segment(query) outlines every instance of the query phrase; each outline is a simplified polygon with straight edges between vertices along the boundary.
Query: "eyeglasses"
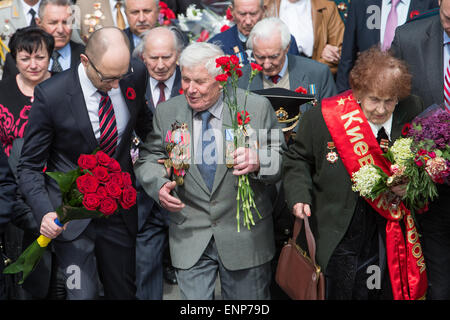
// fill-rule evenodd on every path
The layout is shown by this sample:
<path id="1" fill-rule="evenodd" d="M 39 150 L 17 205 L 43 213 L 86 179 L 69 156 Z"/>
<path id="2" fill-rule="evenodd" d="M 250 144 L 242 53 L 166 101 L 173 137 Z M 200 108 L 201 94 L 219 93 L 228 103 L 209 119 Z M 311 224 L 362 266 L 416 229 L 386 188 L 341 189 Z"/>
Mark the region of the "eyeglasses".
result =
<path id="1" fill-rule="evenodd" d="M 102 82 L 110 83 L 114 81 L 121 80 L 128 77 L 133 74 L 133 69 L 130 63 L 128 71 L 124 74 L 120 76 L 114 77 L 107 77 L 102 74 L 95 66 L 92 62 L 90 58 L 85 54 L 84 54 L 88 59 L 89 63 L 93 68 L 96 72 Z"/>

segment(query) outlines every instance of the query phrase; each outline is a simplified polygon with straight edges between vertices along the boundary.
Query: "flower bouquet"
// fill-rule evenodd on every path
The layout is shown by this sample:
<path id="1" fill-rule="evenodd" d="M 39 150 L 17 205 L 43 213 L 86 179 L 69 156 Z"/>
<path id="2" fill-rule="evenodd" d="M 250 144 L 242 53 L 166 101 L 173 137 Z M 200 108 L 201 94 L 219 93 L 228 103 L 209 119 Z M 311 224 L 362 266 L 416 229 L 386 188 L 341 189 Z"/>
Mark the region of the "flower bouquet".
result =
<path id="1" fill-rule="evenodd" d="M 157 21 L 160 26 L 168 26 L 172 24 L 173 19 L 177 18 L 176 17 L 174 13 L 168 6 L 165 2 L 159 1 L 159 10 L 158 21 Z"/>
<path id="2" fill-rule="evenodd" d="M 87 219 L 107 217 L 118 212 L 119 208 L 128 209 L 135 205 L 137 192 L 132 185 L 131 177 L 128 172 L 122 172 L 119 163 L 102 151 L 90 155 L 82 154 L 78 160 L 78 168 L 68 172 L 45 172 L 57 182 L 62 194 L 62 205 L 56 209 L 57 217 L 54 222 L 61 227 L 69 221 L 80 219 Z M 19 284 L 22 284 L 29 274 L 36 266 L 51 240 L 43 235 L 40 235 L 20 256 L 17 261 L 5 268 L 3 273 L 10 274 L 23 273 Z"/>
<path id="3" fill-rule="evenodd" d="M 393 199 L 392 205 L 402 200 L 408 209 L 419 212 L 426 211 L 429 202 L 434 200 L 438 195 L 436 184 L 448 183 L 448 178 L 450 174 L 450 113 L 437 106 L 429 107 L 426 112 L 414 119 L 411 125 L 407 124 L 402 131 L 406 138 L 397 139 L 393 145 L 384 155 L 391 162 L 390 177 L 378 167 L 372 164 L 366 165 L 353 174 L 352 179 L 354 183 L 352 187 L 353 191 L 359 192 L 361 196 L 375 200 L 382 192 L 388 192 L 391 187 L 403 184 L 407 184 L 405 196 L 401 199 Z"/>
<path id="4" fill-rule="evenodd" d="M 223 88 L 225 97 L 229 110 L 232 121 L 232 150 L 236 150 L 237 148 L 246 146 L 245 141 L 248 134 L 251 119 L 249 114 L 246 109 L 247 98 L 249 93 L 249 88 L 252 81 L 256 74 L 262 70 L 261 66 L 253 63 L 251 65 L 252 69 L 249 81 L 245 95 L 244 105 L 242 107 L 238 105 L 237 96 L 238 79 L 242 76 L 242 73 L 238 57 L 234 55 L 230 56 L 223 56 L 216 59 L 216 67 L 220 67 L 224 73 L 217 75 L 216 80 L 220 82 Z M 254 223 L 252 210 L 253 208 L 261 219 L 261 216 L 257 208 L 253 197 L 254 193 L 249 183 L 248 174 L 238 176 L 238 190 L 236 198 L 237 202 L 237 211 L 236 215 L 238 232 L 240 232 L 240 214 L 241 206 L 244 215 L 243 224 L 249 229 Z M 227 160 L 227 166 L 232 167 L 233 163 L 233 159 Z M 230 86 L 226 86 L 229 81 Z"/>

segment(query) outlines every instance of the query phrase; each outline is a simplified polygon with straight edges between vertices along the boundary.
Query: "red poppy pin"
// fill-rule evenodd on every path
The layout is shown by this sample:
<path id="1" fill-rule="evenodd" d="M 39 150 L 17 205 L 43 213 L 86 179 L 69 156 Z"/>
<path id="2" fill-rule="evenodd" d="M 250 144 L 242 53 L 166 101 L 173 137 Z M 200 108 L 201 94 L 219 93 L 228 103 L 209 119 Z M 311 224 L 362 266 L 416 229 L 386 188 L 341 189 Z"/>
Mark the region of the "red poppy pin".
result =
<path id="1" fill-rule="evenodd" d="M 421 13 L 417 10 L 412 10 L 414 11 L 411 11 L 410 15 L 410 19 L 412 19 L 416 16 L 420 14 Z"/>
<path id="2" fill-rule="evenodd" d="M 182 95 L 184 94 L 184 91 L 181 87 L 179 90 L 179 94 Z"/>
<path id="3" fill-rule="evenodd" d="M 411 124 L 409 123 L 407 123 L 403 126 L 402 131 L 402 135 L 405 136 L 406 136 L 411 128 Z"/>
<path id="4" fill-rule="evenodd" d="M 136 93 L 134 89 L 130 87 L 128 87 L 126 91 L 126 97 L 130 100 L 134 100 L 136 97 Z"/>
<path id="5" fill-rule="evenodd" d="M 304 87 L 300 86 L 299 87 L 295 89 L 295 92 L 303 94 L 307 94 L 307 91 Z"/>

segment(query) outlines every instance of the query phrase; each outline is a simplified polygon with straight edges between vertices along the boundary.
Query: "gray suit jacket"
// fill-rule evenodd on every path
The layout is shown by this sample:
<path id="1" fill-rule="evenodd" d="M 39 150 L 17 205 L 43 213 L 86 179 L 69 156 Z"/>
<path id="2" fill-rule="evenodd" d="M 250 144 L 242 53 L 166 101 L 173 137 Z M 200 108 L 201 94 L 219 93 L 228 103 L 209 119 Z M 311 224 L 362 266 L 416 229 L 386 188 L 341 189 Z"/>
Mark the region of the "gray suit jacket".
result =
<path id="1" fill-rule="evenodd" d="M 288 66 L 290 89 L 294 90 L 300 86 L 304 87 L 309 92 L 308 88 L 310 84 L 315 84 L 316 90 L 315 96 L 319 103 L 324 98 L 333 96 L 337 94 L 336 86 L 331 72 L 327 65 L 318 62 L 307 58 L 288 54 Z M 239 87 L 245 89 L 247 88 L 248 83 L 251 71 L 251 65 L 245 65 L 242 70 L 244 75 L 239 80 Z M 261 71 L 253 80 L 250 86 L 250 90 L 258 90 L 263 89 L 263 74 Z"/>
<path id="2" fill-rule="evenodd" d="M 441 25 L 439 15 L 409 23 L 397 28 L 391 49 L 398 58 L 405 60 L 413 76 L 411 92 L 421 97 L 426 108 L 434 103 L 441 104 L 444 100 L 443 59 L 443 29 Z"/>
<path id="3" fill-rule="evenodd" d="M 260 142 L 261 169 L 258 175 L 253 174 L 249 175 L 251 185 L 255 194 L 255 203 L 262 217 L 260 220 L 254 212 L 255 224 L 250 231 L 243 227 L 241 213 L 241 232 L 237 232 L 236 210 L 237 178 L 224 164 L 218 164 L 212 191 L 207 188 L 197 167 L 191 157 L 191 164 L 184 178 L 184 185 L 175 187 L 174 193 L 186 206 L 181 212 L 170 213 L 169 239 L 172 262 L 176 268 L 187 269 L 196 264 L 213 236 L 221 259 L 226 268 L 232 270 L 245 269 L 263 264 L 271 260 L 275 252 L 272 217 L 272 205 L 266 184 L 276 183 L 280 178 L 281 150 L 285 148 L 284 139 L 270 103 L 266 98 L 250 94 L 247 101 L 247 109 L 251 118 L 251 128 L 272 130 L 272 135 L 269 134 L 267 143 Z M 164 166 L 157 163 L 158 159 L 167 158 L 165 135 L 175 121 L 187 124 L 191 133 L 193 126 L 193 111 L 188 105 L 184 95 L 180 95 L 158 106 L 153 123 L 153 131 L 147 138 L 147 142 L 140 147 L 140 156 L 135 165 L 136 176 L 148 194 L 158 202 L 160 188 L 169 181 Z M 223 124 L 222 133 L 231 126 L 231 119 L 226 102 L 222 114 Z M 238 89 L 238 103 L 243 104 L 245 91 Z M 262 156 L 270 154 L 271 162 L 264 165 Z M 263 175 L 270 164 L 274 170 L 270 175 Z M 191 142 L 191 155 L 194 155 Z"/>

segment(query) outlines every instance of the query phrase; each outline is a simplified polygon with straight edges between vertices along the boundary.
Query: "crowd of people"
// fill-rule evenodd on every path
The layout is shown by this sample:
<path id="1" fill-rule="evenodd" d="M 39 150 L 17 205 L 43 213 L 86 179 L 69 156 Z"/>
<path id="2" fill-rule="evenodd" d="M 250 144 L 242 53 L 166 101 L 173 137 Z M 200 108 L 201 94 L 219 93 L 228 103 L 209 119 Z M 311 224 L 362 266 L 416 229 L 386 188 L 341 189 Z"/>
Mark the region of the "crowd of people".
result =
<path id="1" fill-rule="evenodd" d="M 450 112 L 450 0 L 346 0 L 231 0 L 230 12 L 235 25 L 204 42 L 193 42 L 176 26 L 160 25 L 160 0 L 0 0 L 2 78 L 0 82 L 0 244 L 3 271 L 40 234 L 52 240 L 41 260 L 22 285 L 16 285 L 20 276 L 0 273 L 0 299 L 118 299 L 163 300 L 164 283 L 177 284 L 182 300 L 214 300 L 218 276 L 222 299 L 235 300 L 290 299 L 275 282 L 274 276 L 281 248 L 292 235 L 294 220 L 308 217 L 317 245 L 316 260 L 325 275 L 327 300 L 371 300 L 407 298 L 450 299 L 450 278 L 446 273 L 450 257 L 449 182 L 438 185 L 438 198 L 430 204 L 427 213 L 414 217 L 426 266 L 426 276 L 404 283 L 391 272 L 402 267 L 402 259 L 387 259 L 387 238 L 392 237 L 385 215 L 352 190 L 350 150 L 340 134 L 339 121 L 346 119 L 345 129 L 357 121 L 364 132 L 370 152 L 375 157 L 402 136 L 402 128 L 434 103 Z M 81 219 L 60 226 L 54 222 L 62 199 L 58 184 L 43 172 L 66 172 L 78 168 L 78 156 L 99 150 L 116 159 L 123 171 L 128 172 L 137 191 L 136 205 L 104 219 Z M 228 154 L 227 143 L 234 122 L 229 111 L 233 102 L 224 95 L 232 90 L 236 95 L 232 100 L 248 112 L 250 124 L 244 128 L 256 136 L 256 145 L 245 143 Z M 236 229 L 244 217 L 236 218 L 238 178 L 247 174 L 258 213 L 251 228 Z M 310 102 L 295 106 L 294 115 L 283 115 L 285 105 L 248 91 L 280 88 L 312 97 Z M 226 55 L 236 55 L 241 74 L 236 89 L 215 79 L 224 71 L 215 60 Z M 175 133 L 188 131 L 181 143 L 187 147 L 189 164 L 180 168 L 168 161 L 173 153 Z M 380 267 L 380 286 L 368 287 L 369 267 Z M 190 2 L 167 1 L 175 13 L 183 13 Z M 391 187 L 391 192 L 400 198 L 405 196 L 407 182 Z M 421 296 L 411 293 L 417 284 L 425 290 Z M 303 232 L 296 241 L 306 249 Z M 336 112 L 344 103 L 349 114 Z M 175 171 L 184 173 L 175 181 Z M 231 167 L 224 159 L 231 156 Z M 78 280 L 73 283 L 74 269 Z"/>

